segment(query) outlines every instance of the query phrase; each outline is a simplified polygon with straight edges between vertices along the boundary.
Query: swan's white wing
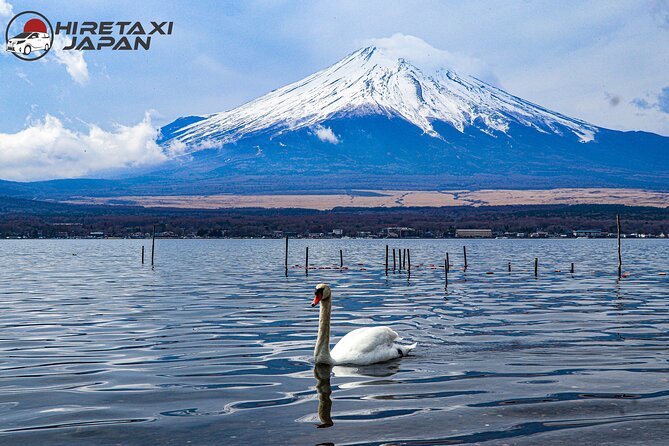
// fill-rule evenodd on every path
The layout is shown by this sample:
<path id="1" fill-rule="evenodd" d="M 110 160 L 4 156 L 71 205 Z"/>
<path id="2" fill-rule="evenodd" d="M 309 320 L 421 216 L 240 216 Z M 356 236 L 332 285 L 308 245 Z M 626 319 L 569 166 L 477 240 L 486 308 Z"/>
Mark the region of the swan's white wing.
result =
<path id="1" fill-rule="evenodd" d="M 382 326 L 380 327 L 369 327 L 361 328 L 351 331 L 341 339 L 331 351 L 331 355 L 335 362 L 341 364 L 370 364 L 389 360 L 398 357 L 402 355 L 393 344 L 399 337 L 397 333 L 389 327 Z"/>
<path id="2" fill-rule="evenodd" d="M 378 327 L 366 327 L 353 330 L 344 336 L 336 345 L 333 350 L 339 349 L 344 350 L 355 350 L 361 352 L 367 352 L 373 350 L 381 345 L 390 345 L 398 338 L 398 334 L 391 328 L 384 326 Z"/>

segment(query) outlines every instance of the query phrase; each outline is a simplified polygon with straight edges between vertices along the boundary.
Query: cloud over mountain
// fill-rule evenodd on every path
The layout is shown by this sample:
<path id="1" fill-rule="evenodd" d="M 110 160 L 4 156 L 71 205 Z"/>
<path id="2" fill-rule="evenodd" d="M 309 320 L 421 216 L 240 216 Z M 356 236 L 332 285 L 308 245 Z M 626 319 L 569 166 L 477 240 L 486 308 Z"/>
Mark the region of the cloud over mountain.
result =
<path id="1" fill-rule="evenodd" d="M 490 66 L 485 62 L 475 57 L 467 55 L 440 49 L 434 47 L 419 37 L 397 33 L 389 37 L 369 39 L 363 42 L 367 46 L 372 46 L 378 48 L 380 52 L 392 60 L 402 58 L 419 67 L 425 72 L 431 74 L 441 69 L 449 69 L 465 75 L 469 75 L 495 86 L 500 86 L 500 82 Z"/>

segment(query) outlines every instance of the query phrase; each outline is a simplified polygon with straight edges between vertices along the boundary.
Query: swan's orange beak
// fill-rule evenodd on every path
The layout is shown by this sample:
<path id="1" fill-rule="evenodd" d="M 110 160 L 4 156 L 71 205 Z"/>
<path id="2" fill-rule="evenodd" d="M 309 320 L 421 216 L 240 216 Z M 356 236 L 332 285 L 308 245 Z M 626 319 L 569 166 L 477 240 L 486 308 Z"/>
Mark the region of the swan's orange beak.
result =
<path id="1" fill-rule="evenodd" d="M 315 307 L 321 300 L 323 296 L 322 291 L 320 291 L 320 290 L 316 292 L 315 295 L 314 299 L 311 305 L 313 307 Z"/>

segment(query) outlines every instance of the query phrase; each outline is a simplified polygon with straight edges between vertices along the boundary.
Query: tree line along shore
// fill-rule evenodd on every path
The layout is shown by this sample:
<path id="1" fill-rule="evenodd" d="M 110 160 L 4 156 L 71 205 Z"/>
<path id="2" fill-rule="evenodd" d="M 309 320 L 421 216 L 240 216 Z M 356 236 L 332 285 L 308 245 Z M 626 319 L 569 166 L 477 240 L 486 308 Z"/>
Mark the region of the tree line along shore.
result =
<path id="1" fill-rule="evenodd" d="M 490 230 L 490 237 L 559 237 L 592 236 L 605 237 L 616 232 L 616 215 L 621 215 L 623 236 L 632 237 L 658 237 L 669 235 L 669 208 L 645 207 L 614 205 L 555 205 L 412 208 L 338 208 L 326 211 L 298 209 L 225 209 L 215 210 L 163 208 L 147 208 L 136 206 L 78 205 L 0 197 L 0 238 L 79 238 L 102 237 L 139 238 L 151 233 L 155 224 L 160 237 L 212 238 L 229 237 L 387 237 L 456 237 L 459 229 L 479 229 Z"/>

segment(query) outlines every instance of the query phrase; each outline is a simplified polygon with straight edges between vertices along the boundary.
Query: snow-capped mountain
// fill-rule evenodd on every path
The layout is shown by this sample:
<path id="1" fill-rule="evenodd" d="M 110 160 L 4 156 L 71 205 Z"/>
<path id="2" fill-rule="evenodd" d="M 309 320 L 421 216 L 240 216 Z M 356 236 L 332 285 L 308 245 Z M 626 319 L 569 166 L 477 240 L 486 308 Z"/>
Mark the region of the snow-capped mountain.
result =
<path id="1" fill-rule="evenodd" d="M 410 57 L 398 57 L 396 52 L 371 46 L 358 50 L 328 68 L 231 110 L 206 116 L 191 116 L 178 119 L 162 129 L 162 142 L 167 150 L 187 152 L 150 176 L 146 181 L 159 183 L 173 192 L 186 191 L 190 193 L 338 191 L 356 189 L 427 189 L 630 186 L 665 189 L 669 183 L 669 138 L 644 132 L 623 132 L 605 129 L 565 116 L 524 100 L 471 76 L 456 73 L 453 69 L 422 68 Z"/>
<path id="2" fill-rule="evenodd" d="M 593 141 L 596 127 L 579 120 L 569 118 L 518 98 L 470 76 L 460 76 L 453 71 L 442 69 L 432 73 L 426 73 L 403 58 L 388 57 L 382 50 L 372 46 L 358 50 L 331 66 L 304 79 L 273 91 L 257 99 L 232 110 L 201 117 L 192 117 L 184 126 L 166 129 L 165 139 L 175 139 L 193 148 L 204 147 L 219 147 L 258 132 L 269 132 L 272 137 L 305 128 L 321 129 L 324 122 L 335 117 L 370 115 L 398 117 L 415 126 L 431 137 L 443 138 L 433 126 L 434 121 L 445 122 L 462 133 L 472 125 L 492 135 L 499 133 L 507 134 L 511 123 L 532 128 L 540 132 L 558 134 L 570 131 L 583 142 Z"/>
<path id="3" fill-rule="evenodd" d="M 355 52 L 330 67 L 231 110 L 210 115 L 182 117 L 162 128 L 160 142 L 171 159 L 151 170 L 134 171 L 110 180 L 62 180 L 28 185 L 16 183 L 0 185 L 5 195 L 47 198 L 81 196 L 172 195 L 205 195 L 225 193 L 320 193 L 343 192 L 368 194 L 378 190 L 434 190 L 546 188 L 567 187 L 634 187 L 669 190 L 669 137 L 643 132 L 622 132 L 598 127 L 543 108 L 457 70 L 436 68 L 444 59 L 433 57 L 438 51 L 421 41 L 428 50 L 419 57 L 384 47 L 367 47 Z"/>

